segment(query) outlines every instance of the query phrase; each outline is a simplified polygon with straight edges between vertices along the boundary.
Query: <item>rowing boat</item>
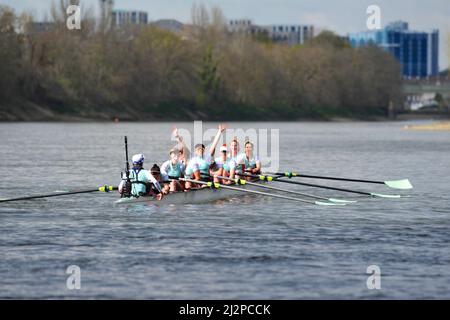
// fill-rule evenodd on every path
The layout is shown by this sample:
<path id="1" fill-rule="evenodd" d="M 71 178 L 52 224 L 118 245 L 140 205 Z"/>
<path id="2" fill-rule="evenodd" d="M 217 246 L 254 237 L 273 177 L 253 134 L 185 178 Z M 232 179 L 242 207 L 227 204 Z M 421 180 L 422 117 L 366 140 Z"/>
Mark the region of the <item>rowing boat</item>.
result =
<path id="1" fill-rule="evenodd" d="M 349 200 L 325 197 L 297 191 L 270 186 L 266 185 L 266 182 L 274 182 L 291 184 L 330 190 L 341 192 L 356 194 L 360 196 L 382 198 L 398 199 L 403 195 L 395 194 L 384 194 L 359 190 L 308 183 L 289 180 L 293 178 L 318 179 L 340 181 L 357 183 L 384 185 L 393 189 L 401 189 L 405 190 L 414 188 L 408 179 L 390 180 L 385 181 L 313 175 L 286 171 L 287 172 L 270 173 L 266 175 L 261 174 L 257 175 L 248 173 L 239 173 L 239 175 L 253 180 L 250 182 L 239 178 L 219 177 L 220 179 L 231 181 L 236 184 L 230 185 L 225 185 L 204 181 L 199 181 L 186 178 L 178 178 L 178 180 L 204 186 L 201 188 L 194 188 L 187 192 L 176 192 L 170 193 L 158 201 L 154 196 L 129 197 L 121 198 L 113 203 L 116 205 L 140 203 L 155 204 L 176 204 L 180 205 L 211 202 L 237 196 L 241 193 L 254 194 L 275 198 L 315 205 L 326 206 L 340 206 L 356 202 L 356 200 Z M 37 195 L 25 196 L 13 198 L 0 199 L 0 203 L 29 200 L 97 192 L 111 192 L 116 190 L 120 190 L 120 186 L 105 185 L 100 187 L 84 190 L 78 190 Z M 127 137 L 125 137 L 126 172 L 129 172 Z M 265 189 L 265 191 L 254 190 L 251 186 Z M 296 194 L 296 197 L 284 195 L 287 194 Z M 267 192 L 267 190 L 273 191 L 277 191 L 278 193 Z M 126 173 L 127 181 L 130 182 L 128 175 Z M 308 200 L 304 198 L 313 199 Z"/>
<path id="2" fill-rule="evenodd" d="M 118 205 L 140 203 L 165 204 L 192 204 L 212 202 L 225 199 L 236 196 L 243 193 L 239 191 L 221 188 L 216 189 L 212 188 L 193 188 L 187 192 L 172 192 L 165 196 L 159 201 L 152 196 L 147 196 L 124 198 L 118 200 L 113 204 Z M 250 189 L 248 185 L 234 185 L 233 187 L 241 189 Z"/>

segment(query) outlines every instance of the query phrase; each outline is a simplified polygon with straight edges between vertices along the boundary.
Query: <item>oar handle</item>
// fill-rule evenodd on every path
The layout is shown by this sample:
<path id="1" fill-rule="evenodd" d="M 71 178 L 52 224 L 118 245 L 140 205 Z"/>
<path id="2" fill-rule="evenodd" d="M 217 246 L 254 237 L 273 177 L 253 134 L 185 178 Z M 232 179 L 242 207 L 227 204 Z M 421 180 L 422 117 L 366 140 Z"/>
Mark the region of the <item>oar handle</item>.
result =
<path id="1" fill-rule="evenodd" d="M 225 180 L 232 181 L 236 184 L 239 185 L 244 185 L 248 183 L 250 185 L 254 185 L 250 182 L 245 181 L 247 180 L 237 178 L 233 178 L 222 176 L 217 176 L 217 178 Z"/>

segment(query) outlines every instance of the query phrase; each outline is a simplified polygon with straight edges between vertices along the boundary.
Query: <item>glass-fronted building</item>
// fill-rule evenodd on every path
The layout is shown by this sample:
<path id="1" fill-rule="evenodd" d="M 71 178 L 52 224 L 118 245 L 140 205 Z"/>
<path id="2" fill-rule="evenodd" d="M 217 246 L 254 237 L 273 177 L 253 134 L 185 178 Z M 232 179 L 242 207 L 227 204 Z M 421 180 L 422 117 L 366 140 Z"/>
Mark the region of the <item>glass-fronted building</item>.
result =
<path id="1" fill-rule="evenodd" d="M 263 25 L 255 25 L 250 19 L 237 19 L 229 21 L 228 30 L 233 33 L 260 34 L 265 34 L 273 41 L 279 43 L 285 43 L 291 45 L 303 44 L 314 37 L 314 26 L 312 25 Z"/>
<path id="2" fill-rule="evenodd" d="M 147 12 L 139 11 L 116 10 L 112 10 L 112 26 L 115 27 L 121 27 L 127 25 L 146 25 L 148 22 L 148 16 Z"/>
<path id="3" fill-rule="evenodd" d="M 431 33 L 423 32 L 418 32 L 409 30 L 408 23 L 401 21 L 390 23 L 385 29 L 361 32 L 349 34 L 349 41 L 353 47 L 359 47 L 374 44 L 389 52 L 397 58 L 402 66 L 402 73 L 404 77 L 419 78 L 436 75 L 439 73 L 438 61 L 438 53 L 439 31 L 434 29 Z"/>

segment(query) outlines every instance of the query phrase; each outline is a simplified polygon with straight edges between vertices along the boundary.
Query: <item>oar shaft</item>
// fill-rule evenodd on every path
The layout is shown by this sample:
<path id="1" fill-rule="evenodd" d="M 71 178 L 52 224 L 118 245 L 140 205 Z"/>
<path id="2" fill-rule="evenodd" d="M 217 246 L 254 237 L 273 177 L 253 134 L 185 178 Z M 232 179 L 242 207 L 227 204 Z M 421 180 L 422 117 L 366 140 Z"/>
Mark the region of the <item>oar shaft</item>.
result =
<path id="1" fill-rule="evenodd" d="M 8 199 L 4 199 L 0 200 L 0 202 L 20 201 L 21 200 L 29 200 L 43 198 L 53 197 L 58 196 L 75 194 L 86 193 L 95 192 L 91 190 L 85 190 L 87 191 L 70 192 L 60 193 L 48 194 L 32 196 L 22 197 L 12 198 Z M 94 190 L 97 191 L 98 191 L 98 189 Z"/>
<path id="2" fill-rule="evenodd" d="M 295 191 L 286 189 L 280 188 L 264 185 L 253 183 L 250 184 L 261 188 L 269 189 L 277 191 L 284 192 L 292 194 L 294 194 L 310 198 L 322 200 L 329 200 L 329 198 L 318 196 L 300 192 Z"/>
<path id="3" fill-rule="evenodd" d="M 13 198 L 5 199 L 0 199 L 0 203 L 5 202 L 19 201 L 26 200 L 30 200 L 44 198 L 52 197 L 69 195 L 78 194 L 89 193 L 101 191 L 100 189 L 105 187 L 103 187 L 99 188 L 86 190 L 72 191 L 67 192 L 55 193 L 39 195 L 22 197 Z M 107 192 L 114 190 L 117 190 L 117 187 L 108 187 L 108 191 L 105 188 L 105 192 Z"/>
<path id="4" fill-rule="evenodd" d="M 224 185 L 221 184 L 219 187 L 220 188 L 238 191 L 242 192 L 267 196 L 289 200 L 297 201 L 306 203 L 311 204 L 316 204 L 315 202 L 291 197 L 274 194 L 262 192 L 254 190 L 244 189 L 241 188 Z M 208 185 L 208 182 L 203 181 L 191 180 L 193 179 L 180 178 L 179 180 L 195 183 L 206 185 Z"/>
<path id="5" fill-rule="evenodd" d="M 299 177 L 316 179 L 333 180 L 339 181 L 358 182 L 365 183 L 380 184 L 384 184 L 384 182 L 382 181 L 365 180 L 361 179 L 341 178 L 339 177 L 319 176 L 302 174 L 295 173 L 291 173 L 291 175 L 284 173 L 276 173 L 276 175 L 288 176 L 288 177 L 292 176 L 293 177 Z"/>
<path id="6" fill-rule="evenodd" d="M 303 193 L 291 190 L 280 188 L 275 187 L 262 184 L 260 184 L 248 181 L 245 181 L 245 184 L 265 189 L 268 189 L 283 192 L 294 194 L 306 197 L 323 200 L 329 200 L 329 198 Z M 236 180 L 228 177 L 218 176 L 219 179 L 223 179 L 233 181 Z"/>
<path id="7" fill-rule="evenodd" d="M 314 184 L 298 182 L 296 181 L 285 180 L 278 178 L 276 178 L 272 181 L 276 181 L 280 182 L 293 184 L 306 186 L 315 187 L 332 190 L 344 192 L 353 193 L 358 194 L 371 196 L 371 193 L 360 191 L 343 188 L 332 187 L 328 186 Z"/>
<path id="8" fill-rule="evenodd" d="M 360 194 L 370 196 L 372 196 L 372 194 L 367 192 L 360 191 L 342 188 L 333 187 L 321 185 L 313 184 L 306 183 L 288 180 L 284 180 L 279 177 L 274 177 L 272 181 L 276 181 L 284 183 L 288 183 L 292 184 L 308 186 L 321 188 L 326 189 L 339 191 L 351 193 Z M 240 173 L 240 175 L 248 176 L 258 178 L 262 179 L 260 175 L 253 175 L 245 173 Z"/>

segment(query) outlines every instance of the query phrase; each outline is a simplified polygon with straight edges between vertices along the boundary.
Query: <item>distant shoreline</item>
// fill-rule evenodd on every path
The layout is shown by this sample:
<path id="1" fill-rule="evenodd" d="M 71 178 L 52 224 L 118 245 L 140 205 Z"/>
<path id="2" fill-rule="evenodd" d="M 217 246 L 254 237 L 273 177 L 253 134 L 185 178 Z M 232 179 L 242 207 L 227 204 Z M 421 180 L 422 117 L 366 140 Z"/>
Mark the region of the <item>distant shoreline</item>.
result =
<path id="1" fill-rule="evenodd" d="M 224 122 L 283 122 L 287 123 L 296 122 L 323 123 L 346 123 L 369 122 L 395 122 L 418 121 L 436 121 L 436 123 L 431 125 L 415 125 L 405 126 L 405 129 L 412 130 L 450 130 L 450 121 L 447 125 L 449 128 L 445 127 L 445 129 L 438 129 L 438 123 L 446 123 L 433 116 L 421 117 L 398 117 L 394 119 L 378 117 L 369 119 L 336 117 L 327 119 L 308 118 L 292 119 L 243 119 L 239 120 L 233 119 L 223 119 Z M 96 118 L 60 117 L 62 118 L 40 119 L 18 120 L 8 120 L 0 119 L 0 124 L 15 123 L 154 123 L 177 122 L 190 122 L 200 120 L 198 121 L 211 122 L 221 122 L 220 120 L 214 119 L 196 118 L 198 119 L 144 119 L 138 120 L 128 119 L 120 120 Z"/>
<path id="2" fill-rule="evenodd" d="M 238 112 L 226 114 L 214 114 L 214 109 L 209 110 L 205 110 L 201 112 L 184 108 L 180 106 L 180 112 L 166 112 L 148 111 L 144 112 L 125 108 L 116 112 L 113 110 L 106 110 L 102 112 L 81 110 L 78 112 L 61 112 L 52 108 L 38 105 L 33 103 L 22 101 L 5 107 L 5 105 L 0 106 L 0 123 L 17 122 L 72 122 L 76 123 L 91 122 L 102 122 L 106 123 L 113 122 L 186 122 L 197 120 L 213 122 L 225 121 L 234 122 L 332 122 L 369 122 L 392 121 L 440 120 L 445 120 L 447 115 L 434 113 L 405 113 L 399 114 L 394 118 L 390 118 L 378 115 L 359 115 L 353 116 L 324 113 L 320 115 L 311 114 L 294 115 L 275 113 L 271 110 L 261 110 L 258 112 L 247 113 L 243 110 L 242 115 Z"/>

